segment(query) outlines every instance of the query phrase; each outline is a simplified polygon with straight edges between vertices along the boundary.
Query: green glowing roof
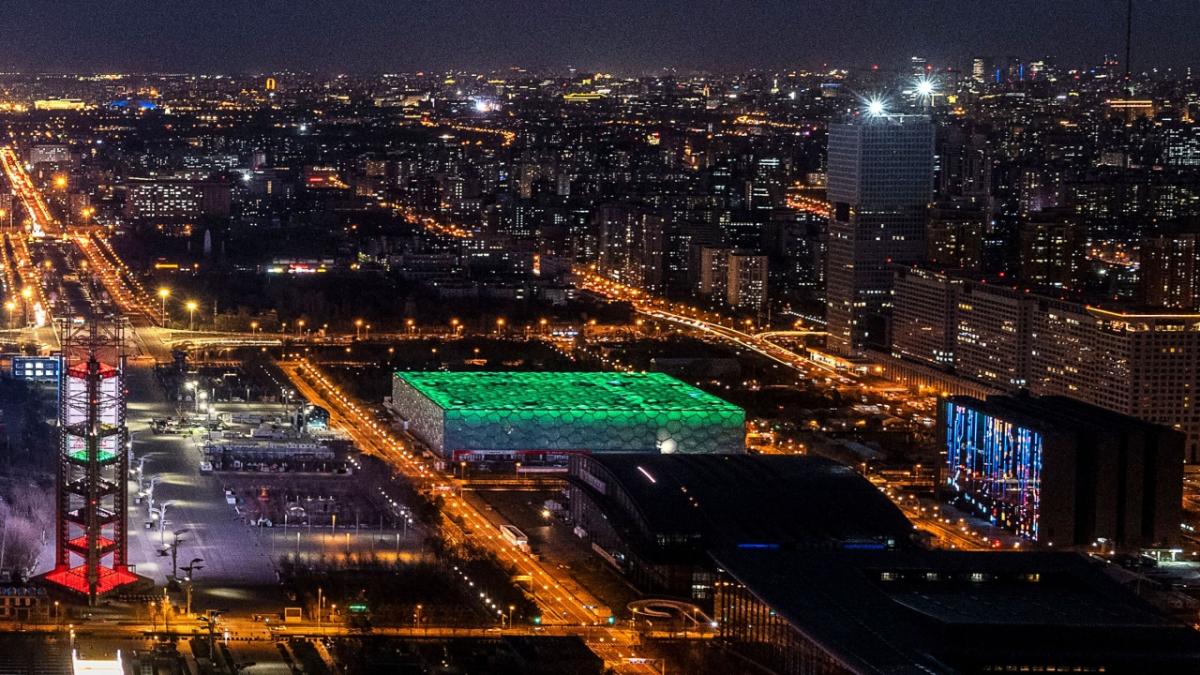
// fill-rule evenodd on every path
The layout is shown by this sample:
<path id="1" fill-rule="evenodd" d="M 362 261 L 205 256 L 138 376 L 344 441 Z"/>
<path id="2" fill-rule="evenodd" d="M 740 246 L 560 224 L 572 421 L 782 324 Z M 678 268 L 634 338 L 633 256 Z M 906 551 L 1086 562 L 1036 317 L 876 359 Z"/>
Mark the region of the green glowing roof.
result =
<path id="1" fill-rule="evenodd" d="M 395 377 L 404 381 L 444 410 L 581 410 L 632 411 L 742 412 L 740 408 L 674 378 L 659 373 L 561 372 L 396 372 Z"/>

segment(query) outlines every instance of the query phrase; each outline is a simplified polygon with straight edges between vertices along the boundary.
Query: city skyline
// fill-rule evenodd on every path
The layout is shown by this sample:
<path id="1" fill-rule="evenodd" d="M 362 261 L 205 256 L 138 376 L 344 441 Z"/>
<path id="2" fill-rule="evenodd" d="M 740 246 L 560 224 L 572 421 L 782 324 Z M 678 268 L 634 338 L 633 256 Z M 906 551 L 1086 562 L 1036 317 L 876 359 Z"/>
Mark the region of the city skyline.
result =
<path id="1" fill-rule="evenodd" d="M 1124 2 L 896 3 L 531 2 L 127 3 L 114 7 L 24 4 L 8 13 L 0 57 L 0 569 L 0 672 L 313 673 L 471 672 L 492 675 L 826 675 L 831 673 L 1200 672 L 1200 78 L 1143 64 L 1186 61 L 1193 7 L 1139 2 L 1127 67 Z"/>
<path id="2" fill-rule="evenodd" d="M 1053 56 L 1066 64 L 1097 62 L 1106 54 L 1124 54 L 1126 3 L 1118 1 L 1037 3 L 1030 0 L 1003 3 L 931 1 L 903 4 L 886 0 L 799 7 L 792 2 L 756 2 L 731 15 L 723 3 L 670 0 L 649 6 L 622 2 L 527 2 L 516 6 L 492 2 L 359 2 L 352 11 L 335 11 L 322 3 L 189 3 L 168 8 L 141 0 L 115 7 L 72 1 L 53 4 L 18 2 L 7 7 L 8 40 L 0 52 L 0 68 L 25 71 L 258 72 L 294 69 L 325 73 L 368 73 L 451 69 L 493 70 L 511 67 L 597 70 L 636 74 L 671 69 L 720 72 L 771 68 L 869 67 L 919 55 L 942 67 L 967 68 L 975 55 Z M 1195 60 L 1187 45 L 1200 24 L 1200 10 L 1186 0 L 1135 5 L 1132 60 L 1135 70 L 1190 66 Z"/>

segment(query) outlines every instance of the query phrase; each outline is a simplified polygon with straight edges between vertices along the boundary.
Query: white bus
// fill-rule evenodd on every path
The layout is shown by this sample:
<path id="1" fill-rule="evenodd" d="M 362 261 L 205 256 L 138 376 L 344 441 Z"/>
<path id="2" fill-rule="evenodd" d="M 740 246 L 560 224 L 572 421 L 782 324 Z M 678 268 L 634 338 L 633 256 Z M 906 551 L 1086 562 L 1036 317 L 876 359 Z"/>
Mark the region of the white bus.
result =
<path id="1" fill-rule="evenodd" d="M 524 551 L 529 551 L 529 546 L 528 537 L 520 530 L 515 526 L 506 524 L 499 527 L 502 537 L 512 545 Z"/>

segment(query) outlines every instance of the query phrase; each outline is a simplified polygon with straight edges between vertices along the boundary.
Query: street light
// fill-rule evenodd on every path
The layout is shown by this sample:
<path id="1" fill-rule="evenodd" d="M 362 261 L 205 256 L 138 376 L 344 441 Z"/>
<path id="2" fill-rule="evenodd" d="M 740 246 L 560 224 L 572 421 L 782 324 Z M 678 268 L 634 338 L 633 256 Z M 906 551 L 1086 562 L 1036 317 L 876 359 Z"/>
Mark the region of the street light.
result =
<path id="1" fill-rule="evenodd" d="M 164 329 L 167 326 L 166 301 L 171 292 L 169 288 L 163 287 L 158 289 L 157 293 L 161 302 L 161 312 L 163 325 Z"/>
<path id="2" fill-rule="evenodd" d="M 160 545 L 165 546 L 165 514 L 168 507 L 173 505 L 174 501 L 166 501 L 152 511 L 158 515 L 159 521 Z"/>
<path id="3" fill-rule="evenodd" d="M 12 325 L 13 313 L 16 307 L 16 302 L 12 300 L 5 301 L 5 308 L 8 312 L 8 323 L 7 327 L 11 329 Z"/>
<path id="4" fill-rule="evenodd" d="M 259 323 L 256 321 L 252 321 L 250 324 L 252 335 L 256 334 L 257 330 L 259 327 Z"/>
<path id="5" fill-rule="evenodd" d="M 189 330 L 194 332 L 194 314 L 198 307 L 198 303 L 195 301 L 189 301 L 186 303 L 186 307 L 189 312 Z"/>
<path id="6" fill-rule="evenodd" d="M 34 292 L 31 287 L 27 286 L 21 290 L 21 296 L 24 300 L 23 307 L 25 324 L 28 325 L 29 321 L 29 304 Z"/>
<path id="7" fill-rule="evenodd" d="M 356 339 L 360 339 L 360 330 L 364 323 L 362 319 L 356 319 L 354 323 L 356 330 L 355 335 Z"/>

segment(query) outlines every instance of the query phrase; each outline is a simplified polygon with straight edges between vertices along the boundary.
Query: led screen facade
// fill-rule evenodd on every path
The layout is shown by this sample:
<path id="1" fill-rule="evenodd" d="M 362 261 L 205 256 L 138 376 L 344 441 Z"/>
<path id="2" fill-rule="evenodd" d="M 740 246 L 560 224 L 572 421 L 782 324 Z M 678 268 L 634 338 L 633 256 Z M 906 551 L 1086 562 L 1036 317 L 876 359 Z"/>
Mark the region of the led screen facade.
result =
<path id="1" fill-rule="evenodd" d="M 952 400 L 942 401 L 948 467 L 947 486 L 959 496 L 957 501 L 969 506 L 993 522 L 1030 539 L 1038 540 L 1044 440 L 1040 432 L 988 414 Z"/>
<path id="2" fill-rule="evenodd" d="M 64 380 L 65 394 L 62 403 L 65 427 L 86 422 L 89 409 L 88 380 L 80 377 L 69 377 Z M 121 377 L 110 376 L 99 380 L 97 386 L 99 395 L 96 404 L 96 412 L 97 420 L 102 427 L 113 427 L 120 424 L 121 408 L 122 403 L 120 397 Z M 119 435 L 109 435 L 98 438 L 98 459 L 102 462 L 114 457 L 118 451 L 121 440 Z M 73 434 L 64 431 L 68 454 L 80 460 L 87 460 L 86 439 L 82 436 Z"/>
<path id="3" fill-rule="evenodd" d="M 731 453 L 744 451 L 744 410 L 662 373 L 514 373 L 492 372 L 452 373 L 442 372 L 398 373 L 393 377 L 393 404 L 409 422 L 409 431 L 443 457 L 488 453 L 581 452 Z"/>

